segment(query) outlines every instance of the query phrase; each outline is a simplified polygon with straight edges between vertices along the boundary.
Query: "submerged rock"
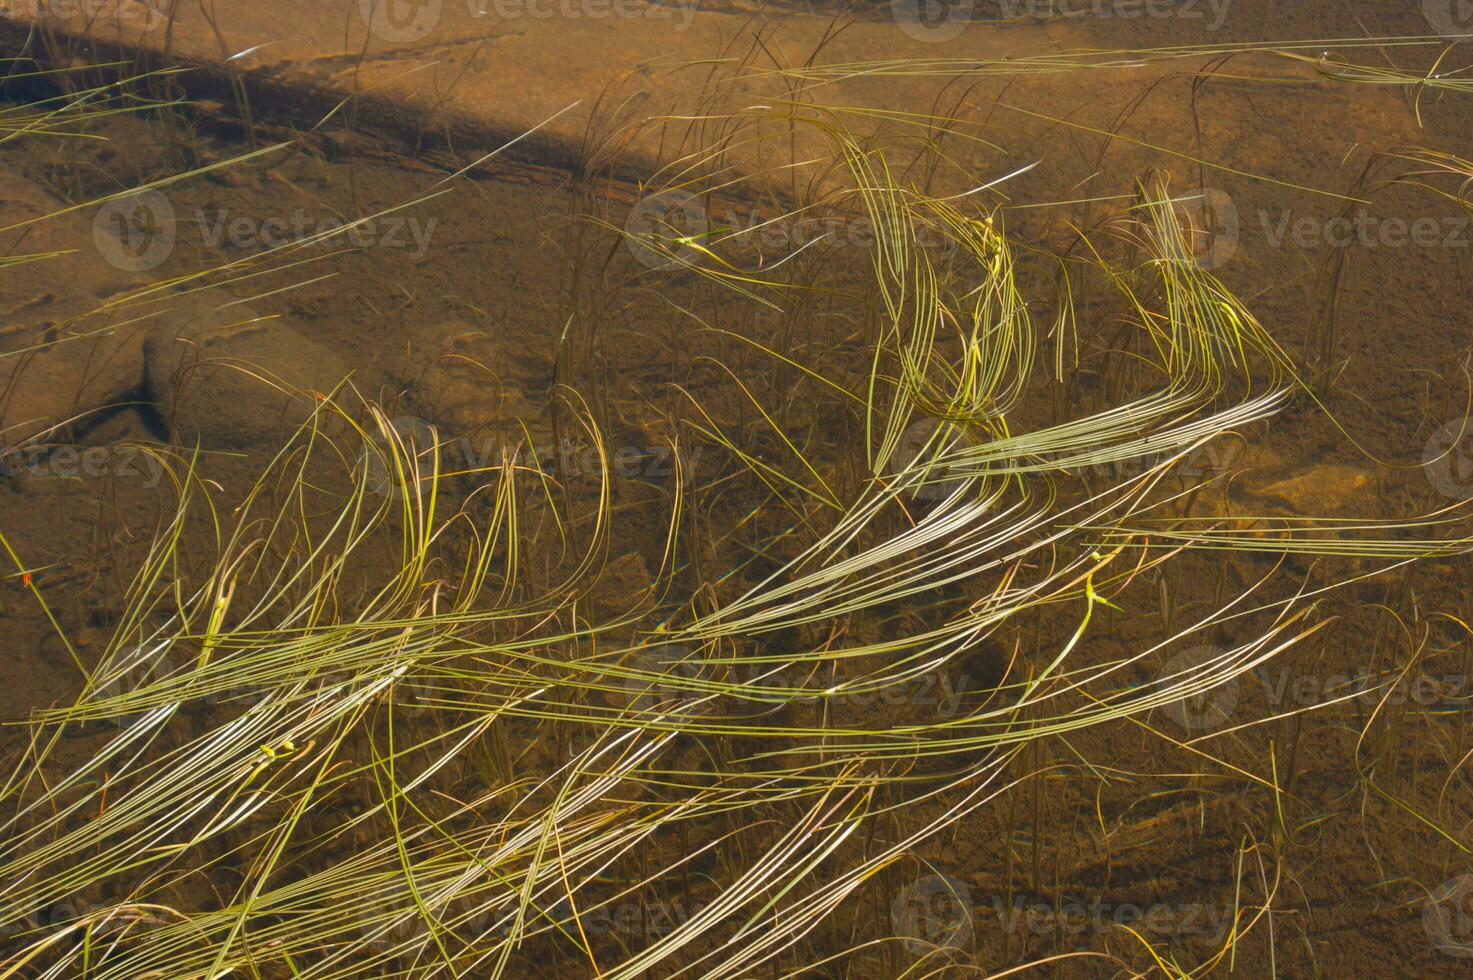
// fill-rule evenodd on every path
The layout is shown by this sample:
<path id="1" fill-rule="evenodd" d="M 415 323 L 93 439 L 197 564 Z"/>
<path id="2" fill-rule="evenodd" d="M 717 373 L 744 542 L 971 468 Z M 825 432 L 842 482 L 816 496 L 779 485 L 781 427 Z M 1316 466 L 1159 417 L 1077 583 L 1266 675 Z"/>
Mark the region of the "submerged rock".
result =
<path id="1" fill-rule="evenodd" d="M 124 296 L 148 283 L 127 261 L 131 254 L 115 233 L 107 207 L 57 215 L 65 206 L 34 182 L 0 166 L 0 208 L 8 216 L 0 234 L 0 254 L 9 259 L 0 276 L 0 451 L 64 439 L 106 417 L 112 408 L 127 403 L 155 403 L 176 442 L 214 449 L 244 448 L 280 436 L 306 419 L 314 405 L 313 393 L 332 391 L 349 373 L 336 353 L 304 335 L 296 324 L 263 316 L 222 289 L 177 294 L 155 303 L 124 301 Z"/>
<path id="2" fill-rule="evenodd" d="M 99 320 L 93 325 L 103 332 L 81 338 L 65 338 L 42 349 L 27 349 L 0 359 L 0 389 L 4 392 L 0 407 L 0 446 L 7 450 L 35 442 L 61 441 L 72 427 L 87 427 L 104 416 L 113 408 L 135 400 L 141 393 L 143 333 L 133 327 L 112 327 Z"/>
<path id="3" fill-rule="evenodd" d="M 0 164 L 0 211 L 4 216 L 0 233 L 0 253 L 8 265 L 0 268 L 0 311 L 4 314 L 3 336 L 52 334 L 72 320 L 95 310 L 104 300 L 143 282 L 134 274 L 108 260 L 106 252 L 109 231 L 105 216 L 98 217 L 97 209 L 83 209 L 59 215 L 67 206 L 37 183 Z"/>
<path id="4" fill-rule="evenodd" d="M 140 283 L 136 277 L 108 262 L 99 249 L 86 246 L 94 240 L 93 221 L 79 212 L 55 216 L 65 206 L 32 181 L 0 165 L 0 207 L 6 228 L 0 232 L 0 253 L 7 262 L 0 270 L 0 415 L 0 449 L 11 449 L 35 441 L 54 441 L 75 423 L 82 428 L 100 418 L 108 408 L 138 395 L 142 383 L 143 329 L 106 302 Z"/>
<path id="5" fill-rule="evenodd" d="M 154 320 L 145 345 L 147 383 L 151 394 L 176 443 L 214 449 L 242 448 L 277 439 L 302 424 L 313 412 L 317 395 L 330 393 L 350 374 L 347 365 L 330 349 L 303 334 L 295 324 L 262 314 L 223 290 L 211 289 L 180 295 Z"/>
<path id="6" fill-rule="evenodd" d="M 1370 517 L 1378 513 L 1377 484 L 1373 473 L 1360 467 L 1341 464 L 1324 464 L 1303 469 L 1289 475 L 1250 489 L 1251 496 L 1276 508 L 1280 513 L 1298 517 Z"/>

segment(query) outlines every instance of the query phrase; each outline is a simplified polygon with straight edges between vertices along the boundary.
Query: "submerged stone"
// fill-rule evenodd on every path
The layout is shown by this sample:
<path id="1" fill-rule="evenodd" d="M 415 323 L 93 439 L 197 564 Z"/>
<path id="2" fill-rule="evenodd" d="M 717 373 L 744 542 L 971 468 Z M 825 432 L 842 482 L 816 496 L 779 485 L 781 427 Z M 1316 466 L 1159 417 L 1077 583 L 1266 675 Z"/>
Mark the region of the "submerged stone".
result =
<path id="1" fill-rule="evenodd" d="M 1352 517 L 1373 516 L 1377 511 L 1377 487 L 1373 474 L 1356 466 L 1338 464 L 1325 464 L 1307 468 L 1253 490 L 1254 496 L 1284 509 L 1295 517 Z"/>
<path id="2" fill-rule="evenodd" d="M 6 260 L 0 271 L 0 432 L 0 449 L 9 450 L 29 444 L 61 441 L 69 431 L 94 424 L 108 409 L 137 395 L 142 383 L 143 331 L 108 300 L 140 284 L 137 277 L 109 262 L 94 241 L 98 234 L 93 222 L 81 212 L 57 215 L 65 206 L 36 183 L 0 165 L 0 209 L 6 216 L 0 235 L 0 253 Z"/>
<path id="3" fill-rule="evenodd" d="M 210 449 L 242 448 L 281 438 L 309 418 L 320 395 L 332 393 L 350 373 L 346 364 L 332 351 L 304 334 L 298 324 L 263 314 L 223 290 L 209 289 L 180 295 L 154 320 L 145 346 L 148 389 L 173 438 L 178 443 Z"/>

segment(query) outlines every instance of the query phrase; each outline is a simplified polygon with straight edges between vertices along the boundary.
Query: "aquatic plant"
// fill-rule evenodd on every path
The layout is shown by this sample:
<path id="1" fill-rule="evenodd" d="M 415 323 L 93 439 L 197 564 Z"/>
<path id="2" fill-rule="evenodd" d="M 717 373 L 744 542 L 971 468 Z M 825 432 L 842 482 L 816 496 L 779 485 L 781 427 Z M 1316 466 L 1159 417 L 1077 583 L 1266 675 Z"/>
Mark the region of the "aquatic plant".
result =
<path id="1" fill-rule="evenodd" d="M 869 920 L 899 897 L 894 871 L 1003 796 L 1053 773 L 1040 748 L 1102 726 L 1124 724 L 1215 761 L 1207 748 L 1163 734 L 1154 721 L 1306 643 L 1325 627 L 1315 603 L 1341 581 L 1313 585 L 1288 559 L 1309 554 L 1352 557 L 1387 567 L 1469 551 L 1473 540 L 1440 532 L 1450 518 L 1377 522 L 1190 515 L 1169 478 L 1191 453 L 1311 396 L 1291 360 L 1239 299 L 1204 267 L 1164 174 L 1150 173 L 1087 258 L 1047 257 L 1064 284 L 1050 331 L 1035 321 L 1019 248 L 986 196 L 934 196 L 895 177 L 885 152 L 852 134 L 839 114 L 797 104 L 754 111 L 826 140 L 846 176 L 833 200 L 873 228 L 865 287 L 838 298 L 860 310 L 851 363 L 818 362 L 752 334 L 732 342 L 795 379 L 803 410 L 763 403 L 753 370 L 720 363 L 730 404 L 684 392 L 690 419 L 679 435 L 721 453 L 716 470 L 689 470 L 680 451 L 666 494 L 660 566 L 627 609 L 610 612 L 596 601 L 610 543 L 623 533 L 598 405 L 564 388 L 560 424 L 584 434 L 601 462 L 594 486 L 574 492 L 514 442 L 476 468 L 449 471 L 438 446 L 417 444 L 349 386 L 321 394 L 311 419 L 268 462 L 241 504 L 221 510 L 193 461 L 173 469 L 174 509 L 133 578 L 120 620 L 75 703 L 38 711 L 0 792 L 0 921 L 17 924 L 0 977 L 521 976 L 552 956 L 601 977 L 801 975 L 853 956 L 894 977 L 963 968 L 945 930 L 898 938 Z M 790 256 L 749 263 L 743 229 L 655 230 L 635 243 L 663 259 L 630 274 L 672 276 L 731 302 L 765 310 L 823 289 Z M 1276 558 L 1242 593 L 1173 619 L 1159 637 L 1120 656 L 1091 654 L 1100 622 L 1172 562 L 1217 550 Z M 1103 282 L 1129 338 L 1101 355 L 1133 366 L 1093 411 L 1068 402 L 1051 424 L 1019 417 L 1026 394 L 1064 380 L 1072 282 Z M 1264 918 L 1278 884 L 1270 848 L 1243 846 L 1240 880 L 1264 886 L 1238 908 L 1211 967 Z M 869 711 L 876 698 L 928 679 L 982 671 L 990 672 L 946 710 Z M 1153 674 L 1156 661 L 1201 639 L 1233 637 L 1211 657 Z M 1139 945 L 1163 974 L 1189 972 L 1142 939 Z M 706 191 L 687 159 L 671 186 Z M 652 926 L 651 908 L 679 901 L 684 914 Z M 704 544 L 723 564 L 698 564 Z"/>

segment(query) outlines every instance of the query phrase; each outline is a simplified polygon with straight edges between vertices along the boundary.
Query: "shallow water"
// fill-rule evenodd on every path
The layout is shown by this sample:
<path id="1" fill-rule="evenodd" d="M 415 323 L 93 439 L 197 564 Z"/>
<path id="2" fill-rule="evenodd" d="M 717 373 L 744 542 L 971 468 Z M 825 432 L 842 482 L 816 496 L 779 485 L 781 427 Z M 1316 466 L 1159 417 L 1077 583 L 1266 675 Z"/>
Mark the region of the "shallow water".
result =
<path id="1" fill-rule="evenodd" d="M 635 609 L 647 630 L 691 607 L 733 602 L 794 558 L 793 528 L 824 521 L 822 506 L 791 507 L 701 429 L 741 433 L 740 450 L 768 466 L 793 465 L 778 428 L 844 493 L 860 479 L 842 454 L 863 427 L 804 378 L 800 364 L 862 391 L 879 310 L 864 215 L 829 201 L 800 218 L 777 216 L 843 177 L 827 160 L 808 183 L 761 174 L 698 206 L 706 230 L 755 229 L 723 254 L 745 274 L 767 269 L 823 289 L 743 297 L 628 245 L 614 231 L 657 227 L 638 188 L 594 166 L 575 177 L 526 165 L 482 167 L 429 200 L 445 174 L 485 150 L 438 146 L 429 164 L 390 134 L 331 134 L 179 184 L 109 220 L 88 211 L 55 235 L 79 241 L 74 274 L 13 280 L 4 301 L 28 330 L 6 338 L 9 351 L 35 340 L 47 306 L 245 262 L 211 282 L 249 304 L 177 348 L 123 349 L 115 359 L 124 406 L 90 417 L 56 446 L 9 454 L 0 528 L 24 567 L 5 580 L 0 623 L 16 666 L 0 697 L 6 720 L 76 697 L 79 669 L 107 649 L 134 572 L 176 503 L 172 480 L 150 450 L 184 461 L 199 434 L 199 468 L 228 516 L 313 403 L 191 366 L 198 351 L 301 374 L 299 388 L 331 388 L 338 360 L 352 380 L 332 397 L 365 426 L 370 402 L 412 448 L 438 438 L 443 503 L 486 520 L 493 507 L 487 474 L 516 450 L 528 557 L 517 580 L 497 565 L 491 589 L 523 596 L 557 588 L 598 538 L 599 452 L 575 420 L 585 411 L 604 433 L 612 525 L 582 615 L 613 620 Z M 1289 655 L 1256 666 L 1197 714 L 1125 722 L 1039 743 L 1018 766 L 1056 774 L 1027 780 L 888 876 L 803 952 L 812 961 L 862 939 L 920 927 L 893 908 L 929 901 L 952 926 L 924 935 L 988 971 L 1068 950 L 1106 951 L 1144 969 L 1131 924 L 1185 966 L 1209 960 L 1240 906 L 1258 902 L 1277 875 L 1274 930 L 1260 923 L 1237 947 L 1237 970 L 1254 975 L 1462 975 L 1423 913 L 1426 896 L 1464 872 L 1457 845 L 1408 812 L 1431 813 L 1459 842 L 1471 801 L 1461 780 L 1468 660 L 1466 561 L 1460 557 L 1368 577 L 1326 596 L 1316 614 L 1332 624 Z M 1470 156 L 1465 96 L 1332 81 L 1307 64 L 1243 55 L 1195 92 L 1180 68 L 983 81 L 961 99 L 970 128 L 939 138 L 944 164 L 909 167 L 917 147 L 894 120 L 880 129 L 905 181 L 946 194 L 1032 164 L 988 200 L 1019 252 L 1018 280 L 1040 329 L 1040 361 L 1056 356 L 1054 255 L 1092 243 L 1127 266 L 1135 182 L 1152 167 L 1168 170 L 1189 219 L 1209 208 L 1218 232 L 1197 253 L 1298 362 L 1313 361 L 1316 393 L 1187 459 L 1173 488 L 1222 476 L 1185 505 L 1197 516 L 1392 518 L 1445 508 L 1471 492 L 1460 455 L 1422 465 L 1456 442 L 1467 409 L 1468 291 L 1473 245 L 1466 204 L 1423 188 L 1362 180 L 1373 155 L 1413 144 Z M 83 145 L 18 140 L 0 164 L 69 204 L 246 152 L 238 111 L 211 105 L 183 141 L 176 122 L 111 120 Z M 1275 571 L 1273 555 L 1186 554 L 1160 579 L 1143 575 L 1119 610 L 1092 606 L 1082 663 L 1100 665 L 1151 647 Z M 906 725 L 981 709 L 1011 661 L 1044 665 L 1080 625 L 1080 606 L 1051 608 L 902 687 L 855 697 L 833 710 L 849 721 Z M 1096 284 L 1080 294 L 1077 356 L 1060 387 L 1041 371 L 1009 418 L 1021 430 L 1100 408 L 1152 381 L 1116 359 L 1148 350 L 1110 290 Z M 906 639 L 986 594 L 980 575 L 854 616 L 842 637 L 805 625 L 752 640 L 758 653 Z M 1217 39 L 1424 33 L 1379 4 L 1229 9 Z M 1162 46 L 1199 37 L 1180 21 L 1095 15 L 1008 25 L 999 42 L 1059 49 Z M 712 900 L 702 881 L 691 881 L 590 926 L 610 948 L 657 941 Z M 472 783 L 506 767 L 539 777 L 570 757 L 579 735 L 521 717 L 502 734 L 512 749 L 456 776 Z M 1288 557 L 1272 598 L 1370 572 L 1371 562 Z M 323 489 L 303 527 L 333 515 L 333 497 L 370 457 L 318 452 L 308 470 Z M 390 523 L 342 579 L 345 606 L 368 594 L 398 545 Z M 217 517 L 194 509 L 178 576 L 197 582 L 210 565 Z M 518 968 L 561 976 L 593 975 L 573 946 L 547 939 Z M 1226 648 L 1266 626 L 1264 614 L 1225 623 L 1201 643 Z M 113 730 L 80 726 L 54 760 L 77 762 Z M 894 976 L 900 960 L 856 955 L 834 976 Z M 1132 669 L 1142 685 L 1194 652 L 1178 643 Z M 671 769 L 736 749 L 684 735 Z M 351 834 L 291 870 L 304 875 L 354 852 Z M 1203 742 L 1222 766 L 1176 743 L 1254 719 L 1274 719 Z M 668 835 L 651 844 L 652 860 L 676 860 L 691 844 Z M 771 723 L 818 724 L 806 704 L 786 707 Z M 212 908 L 207 891 L 181 883 L 172 901 Z M 883 103 L 887 82 L 869 78 L 848 89 Z M 1345 695 L 1402 677 L 1385 701 Z M 666 548 L 672 507 L 682 498 L 687 520 Z M 1054 966 L 1059 975 L 1095 975 L 1095 960 Z M 474 540 L 446 538 L 447 570 Z M 917 803 L 880 836 L 934 812 Z M 739 335 L 780 351 L 796 364 L 775 364 Z M 934 778 L 946 760 L 925 759 L 916 778 Z M 318 232 L 329 236 L 315 249 L 288 245 Z M 227 700 L 189 720 L 202 729 Z M 1425 65 L 1423 49 L 1393 55 Z"/>

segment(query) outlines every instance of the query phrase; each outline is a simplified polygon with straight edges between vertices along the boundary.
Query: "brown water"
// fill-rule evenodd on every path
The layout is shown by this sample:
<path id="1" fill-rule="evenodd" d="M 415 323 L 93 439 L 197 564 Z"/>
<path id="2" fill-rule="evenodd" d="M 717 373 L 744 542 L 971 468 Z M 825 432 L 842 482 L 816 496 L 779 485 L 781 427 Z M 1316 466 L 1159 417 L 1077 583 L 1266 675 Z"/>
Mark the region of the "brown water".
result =
<path id="1" fill-rule="evenodd" d="M 841 233 L 783 271 L 832 288 L 781 311 L 731 295 L 674 270 L 648 269 L 590 213 L 621 226 L 637 190 L 586 174 L 577 179 L 456 181 L 448 195 L 420 201 L 442 172 L 387 159 L 352 158 L 338 144 L 311 143 L 167 189 L 174 241 L 156 264 L 135 273 L 152 280 L 215 268 L 275 244 L 282 237 L 412 203 L 376 220 L 348 248 L 335 239 L 309 264 L 222 284 L 292 336 L 244 333 L 220 341 L 231 356 L 304 360 L 307 379 L 331 356 L 353 371 L 350 402 L 380 404 L 406 433 L 427 419 L 449 441 L 445 466 L 468 468 L 531 436 L 566 472 L 587 473 L 586 447 L 555 408 L 557 383 L 580 392 L 623 462 L 611 502 L 617 528 L 594 599 L 603 611 L 638 602 L 658 576 L 672 488 L 666 440 L 679 432 L 701 489 L 703 531 L 676 565 L 670 604 L 678 606 L 714 568 L 743 565 L 724 589 L 756 583 L 783 555 L 762 552 L 796 518 L 767 511 L 748 524 L 744 515 L 768 501 L 732 472 L 720 449 L 691 438 L 696 402 L 750 440 L 753 453 L 777 451 L 717 360 L 733 366 L 818 460 L 850 435 L 851 419 L 814 413 L 822 401 L 723 331 L 752 337 L 852 381 L 864 375 L 868 256 L 860 237 Z M 1336 697 L 1346 679 L 1406 676 L 1380 708 L 1369 696 L 1214 739 L 1210 749 L 1239 773 L 1124 723 L 1039 748 L 1029 767 L 1055 766 L 938 840 L 923 855 L 937 873 L 965 882 L 974 906 L 965 954 L 991 972 L 1037 956 L 1087 949 L 1148 965 L 1128 923 L 1184 967 L 1201 964 L 1221 945 L 1234 909 L 1262 902 L 1277 880 L 1271 924 L 1260 924 L 1236 949 L 1235 971 L 1245 976 L 1463 976 L 1465 960 L 1431 942 L 1421 909 L 1428 893 L 1467 871 L 1464 715 L 1472 687 L 1466 558 L 1399 569 L 1328 595 L 1319 613 L 1333 622 L 1292 661 L 1271 663 L 1236 687 L 1233 720 L 1292 714 L 1299 705 Z M 1217 272 L 1297 361 L 1312 360 L 1327 413 L 1302 397 L 1271 422 L 1243 432 L 1242 448 L 1206 464 L 1242 471 L 1204 496 L 1197 512 L 1390 518 L 1448 506 L 1455 485 L 1419 464 L 1445 425 L 1468 414 L 1469 286 L 1473 251 L 1468 209 L 1420 187 L 1365 187 L 1360 179 L 1373 154 L 1412 144 L 1473 156 L 1466 100 L 1454 95 L 1422 103 L 1420 126 L 1406 91 L 1321 80 L 1271 85 L 1264 78 L 1312 78 L 1313 70 L 1268 59 L 1239 63 L 1196 93 L 1187 78 L 1153 73 L 1160 84 L 1137 106 L 1146 85 L 1115 77 L 1097 91 L 1076 76 L 987 84 L 969 93 L 967 110 L 990 145 L 943 139 L 941 146 L 980 175 L 1040 164 L 1007 185 L 1001 215 L 1022 245 L 1049 251 L 1118 218 L 1135 181 L 1149 166 L 1172 172 L 1172 188 L 1207 188 L 1237 225 L 1207 253 Z M 136 403 L 89 421 L 70 436 L 78 455 L 22 456 L 0 494 L 0 528 L 83 658 L 97 655 L 118 616 L 125 587 L 174 496 L 141 446 L 172 446 L 183 429 L 206 434 L 200 475 L 217 483 L 225 508 L 249 488 L 292 410 L 265 396 L 243 407 L 233 388 L 158 378 L 159 355 L 136 355 Z M 0 161 L 63 200 L 76 202 L 243 150 L 227 133 L 181 139 L 159 122 L 110 122 L 96 143 L 21 142 Z M 1233 598 L 1272 567 L 1272 559 L 1188 555 L 1161 582 L 1138 590 L 1147 600 L 1124 611 L 1098 610 L 1088 637 L 1090 662 L 1104 662 L 1161 638 L 1170 618 L 1149 590 L 1171 595 L 1177 623 Z M 13 661 L 0 716 L 21 719 L 33 708 L 75 697 L 79 675 L 56 631 L 19 581 L 5 579 L 0 628 Z M 1016 643 L 1052 650 L 1078 625 L 1075 611 L 1046 616 L 1037 632 L 1006 634 L 933 686 L 964 703 L 1000 672 Z M 1067 392 L 1077 407 L 1095 407 L 1116 345 L 1120 313 L 1101 293 L 1081 306 L 1080 365 Z M 1147 27 L 1112 17 L 1048 24 L 1054 41 L 1140 46 Z M 565 560 L 547 523 L 530 532 L 529 590 L 559 580 Z M 851 934 L 812 938 L 812 957 L 884 931 L 878 906 L 846 913 Z M 520 725 L 517 761 L 528 772 L 552 761 L 545 730 Z M 853 627 L 868 638 L 905 633 L 927 610 L 894 610 Z M 1288 559 L 1294 578 L 1320 585 L 1370 567 Z M 544 976 L 591 976 L 585 963 L 558 948 L 524 968 Z M 1042 324 L 1052 267 L 1021 261 L 1021 276 Z M 1048 422 L 1056 393 L 1043 385 L 1024 398 L 1017 424 Z M 68 298 L 87 282 L 28 280 L 17 292 Z M 887 976 L 892 960 L 860 957 L 832 976 Z M 1328 357 L 1319 355 L 1332 276 L 1339 307 Z M 575 546 L 593 489 L 569 490 Z M 1103 959 L 1052 967 L 1058 975 L 1104 975 Z M 749 220 L 751 200 L 727 200 L 717 221 Z M 83 254 L 101 242 L 90 220 L 72 224 Z M 475 499 L 475 475 L 446 484 L 453 499 Z M 1315 19 L 1315 7 L 1283 8 L 1290 29 Z M 1274 24 L 1228 22 L 1245 36 L 1263 36 Z M 864 711 L 891 711 L 897 721 L 925 698 Z M 1434 814 L 1452 841 L 1412 814 Z M 195 514 L 191 533 L 208 537 L 206 516 Z M 700 907 L 699 886 L 674 908 Z"/>

